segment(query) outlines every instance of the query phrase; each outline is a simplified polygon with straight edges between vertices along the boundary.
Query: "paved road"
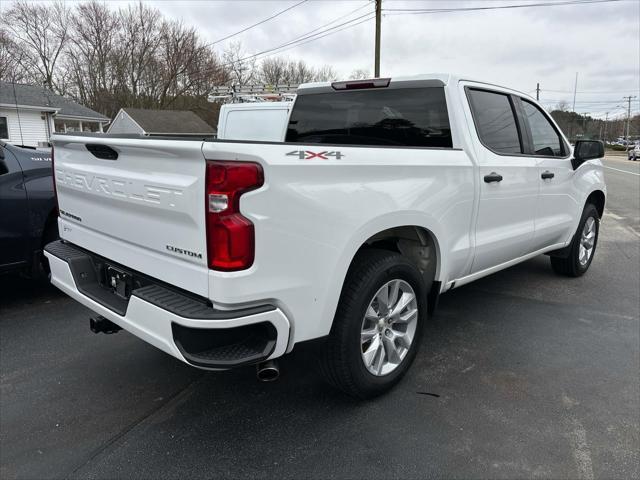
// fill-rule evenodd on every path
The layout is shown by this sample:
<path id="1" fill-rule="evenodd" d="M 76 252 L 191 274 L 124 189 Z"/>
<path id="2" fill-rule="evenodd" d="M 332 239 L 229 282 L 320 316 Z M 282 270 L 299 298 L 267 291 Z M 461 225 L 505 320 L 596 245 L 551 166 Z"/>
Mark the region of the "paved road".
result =
<path id="1" fill-rule="evenodd" d="M 90 334 L 87 324 L 88 311 L 46 284 L 7 277 L 0 279 L 0 478 L 186 478 L 191 477 L 374 478 L 477 477 L 635 478 L 639 476 L 640 363 L 640 244 L 639 225 L 640 177 L 632 175 L 640 164 L 608 158 L 605 163 L 610 196 L 595 259 L 587 276 L 569 280 L 553 275 L 547 257 L 540 257 L 444 295 L 439 310 L 429 326 L 418 359 L 403 382 L 391 393 L 370 403 L 357 403 L 326 387 L 312 368 L 310 352 L 298 352 L 282 361 L 282 380 L 273 384 L 257 383 L 251 367 L 223 373 L 202 373 L 183 365 L 125 332 L 109 336 Z"/>
<path id="2" fill-rule="evenodd" d="M 616 192 L 608 198 L 607 210 L 616 218 L 635 230 L 636 232 L 640 233 L 640 195 L 637 188 L 640 184 L 640 161 L 628 161 L 626 157 L 618 156 L 609 156 L 604 161 L 606 181 L 610 192 Z"/>

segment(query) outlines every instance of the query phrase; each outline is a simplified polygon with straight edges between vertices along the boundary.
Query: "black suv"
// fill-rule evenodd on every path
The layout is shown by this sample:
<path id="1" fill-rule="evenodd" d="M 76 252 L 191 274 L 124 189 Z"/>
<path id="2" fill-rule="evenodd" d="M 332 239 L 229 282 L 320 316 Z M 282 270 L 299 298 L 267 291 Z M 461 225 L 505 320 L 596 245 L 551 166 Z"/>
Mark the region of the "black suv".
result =
<path id="1" fill-rule="evenodd" d="M 56 204 L 55 199 L 51 153 L 45 150 L 11 145 L 0 141 L 0 273 L 15 271 L 32 276 L 38 276 L 48 270 L 42 251 L 43 245 L 58 238 Z"/>

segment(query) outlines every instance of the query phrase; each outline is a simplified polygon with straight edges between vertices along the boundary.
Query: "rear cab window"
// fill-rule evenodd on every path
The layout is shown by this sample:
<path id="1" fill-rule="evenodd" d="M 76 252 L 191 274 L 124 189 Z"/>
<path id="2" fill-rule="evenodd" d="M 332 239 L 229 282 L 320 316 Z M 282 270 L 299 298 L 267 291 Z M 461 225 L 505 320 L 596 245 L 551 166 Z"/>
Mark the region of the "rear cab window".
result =
<path id="1" fill-rule="evenodd" d="M 299 95 L 294 105 L 289 122 L 285 142 L 320 144 L 438 148 L 452 148 L 452 139 L 449 119 L 443 87 L 406 88 L 397 87 L 385 89 L 379 88 L 303 94 Z"/>

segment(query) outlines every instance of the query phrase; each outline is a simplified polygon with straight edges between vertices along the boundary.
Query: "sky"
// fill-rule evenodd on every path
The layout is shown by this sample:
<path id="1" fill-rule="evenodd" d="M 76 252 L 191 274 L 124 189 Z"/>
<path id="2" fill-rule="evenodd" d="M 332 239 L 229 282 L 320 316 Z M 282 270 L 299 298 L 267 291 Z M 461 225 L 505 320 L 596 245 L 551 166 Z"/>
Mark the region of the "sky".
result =
<path id="1" fill-rule="evenodd" d="M 474 11 L 458 9 L 465 8 L 566 2 L 568 0 L 382 0 L 381 77 L 437 72 L 452 73 L 507 86 L 535 95 L 536 84 L 540 83 L 540 100 L 547 106 L 554 106 L 563 99 L 572 107 L 574 84 L 578 73 L 575 110 L 600 118 L 609 112 L 609 118 L 626 115 L 626 102 L 622 97 L 629 95 L 639 97 L 632 101 L 632 113 L 640 111 L 640 0 L 633 0 Z M 231 41 L 240 41 L 247 56 L 271 49 L 310 32 L 319 33 L 334 26 L 322 38 L 312 37 L 306 43 L 271 53 L 293 59 L 302 59 L 315 66 L 329 64 L 345 79 L 354 69 L 363 69 L 373 73 L 375 22 L 368 20 L 375 8 L 372 0 L 288 0 L 180 1 L 144 0 L 170 18 L 182 19 L 184 23 L 195 27 L 206 41 L 215 42 L 280 12 L 287 11 L 253 28 L 214 45 L 220 53 Z M 457 9 L 457 11 L 424 13 L 398 11 L 404 9 Z M 117 8 L 127 2 L 104 0 L 107 5 Z"/>
<path id="2" fill-rule="evenodd" d="M 609 118 L 625 113 L 623 96 L 631 95 L 640 96 L 640 0 L 627 0 L 615 2 L 475 11 L 460 11 L 420 14 L 395 11 L 390 9 L 442 9 L 551 3 L 555 0 L 447 0 L 421 0 L 405 1 L 383 0 L 381 55 L 381 77 L 436 72 L 454 73 L 511 87 L 535 95 L 536 84 L 540 82 L 540 99 L 548 106 L 555 106 L 559 100 L 565 100 L 572 106 L 576 72 L 578 76 L 576 111 L 590 113 L 595 117 L 602 117 L 609 111 Z M 239 41 L 249 55 L 278 46 L 339 18 L 330 28 L 374 11 L 374 4 L 366 0 L 339 1 L 317 0 L 307 1 L 264 23 L 214 45 L 221 50 L 231 41 Z M 183 19 L 185 23 L 196 26 L 206 40 L 214 42 L 299 3 L 299 1 L 240 0 L 236 1 L 149 1 L 168 17 Z M 373 73 L 375 21 L 365 17 L 327 32 L 332 34 L 278 53 L 286 57 L 303 59 L 313 65 L 330 64 L 345 78 L 355 69 L 363 69 Z M 640 97 L 632 101 L 632 112 L 640 111 Z"/>

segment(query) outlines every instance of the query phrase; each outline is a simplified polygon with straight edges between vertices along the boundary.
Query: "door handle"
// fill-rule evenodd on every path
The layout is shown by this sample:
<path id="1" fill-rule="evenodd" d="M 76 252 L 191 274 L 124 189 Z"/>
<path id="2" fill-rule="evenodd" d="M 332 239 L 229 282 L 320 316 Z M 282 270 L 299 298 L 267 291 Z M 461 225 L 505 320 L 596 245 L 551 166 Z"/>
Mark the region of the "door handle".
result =
<path id="1" fill-rule="evenodd" d="M 553 173 L 549 171 L 546 171 L 541 174 L 541 177 L 543 180 L 550 179 L 554 178 L 554 173 Z"/>
<path id="2" fill-rule="evenodd" d="M 489 174 L 484 176 L 484 180 L 486 183 L 499 182 L 503 180 L 503 179 L 502 175 L 496 173 L 496 172 L 492 172 Z"/>

